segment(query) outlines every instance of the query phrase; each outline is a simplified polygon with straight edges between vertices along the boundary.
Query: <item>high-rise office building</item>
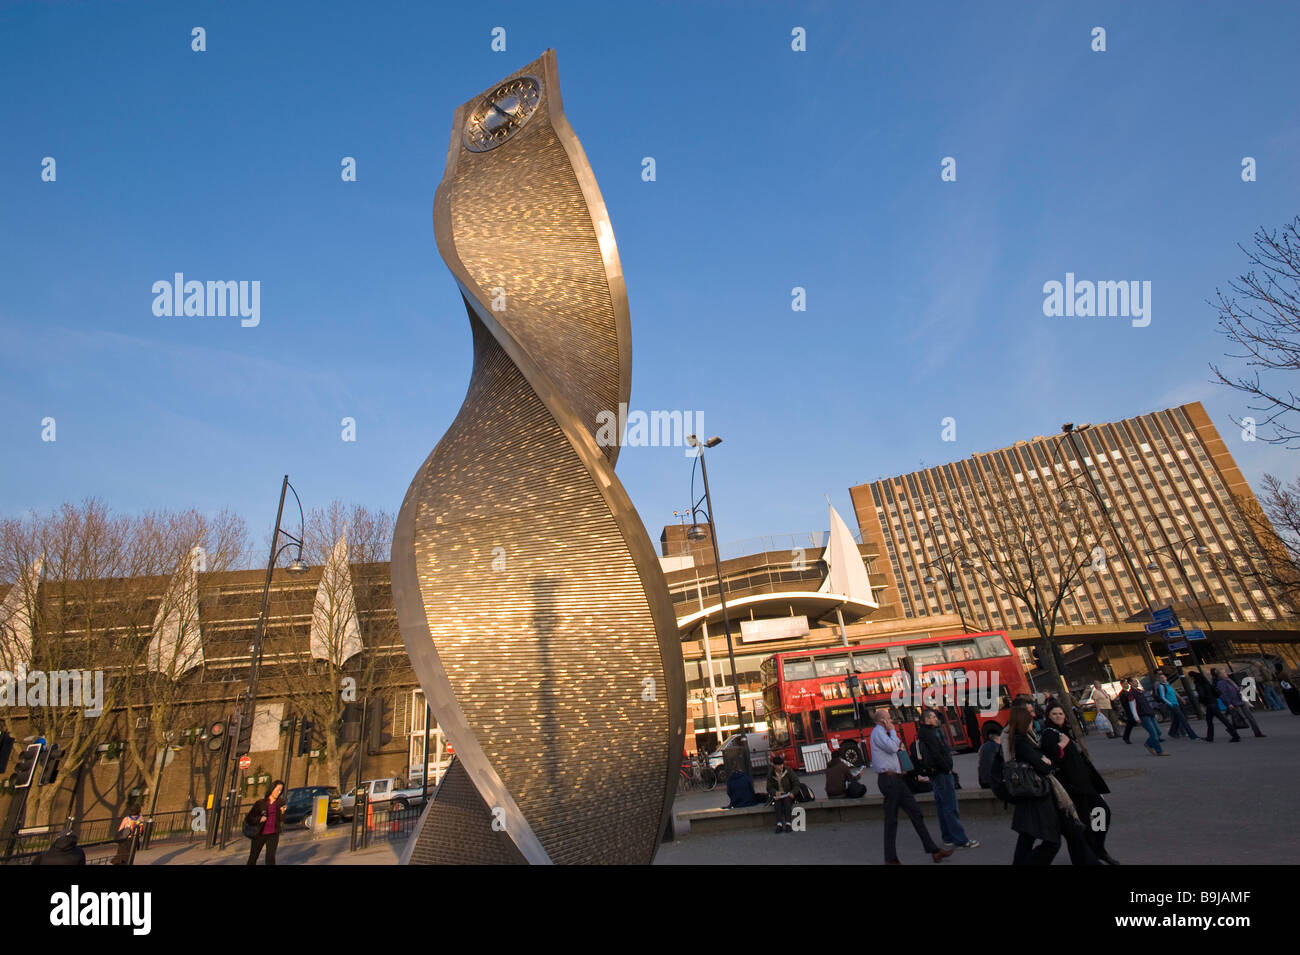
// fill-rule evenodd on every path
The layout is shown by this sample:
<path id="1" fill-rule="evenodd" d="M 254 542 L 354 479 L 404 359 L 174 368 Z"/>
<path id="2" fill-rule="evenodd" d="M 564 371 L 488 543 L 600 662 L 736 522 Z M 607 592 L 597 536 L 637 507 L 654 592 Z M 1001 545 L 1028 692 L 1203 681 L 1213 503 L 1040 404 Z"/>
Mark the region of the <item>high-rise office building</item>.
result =
<path id="1" fill-rule="evenodd" d="M 898 604 L 907 618 L 960 613 L 976 628 L 1025 630 L 1034 626 L 1023 603 L 997 590 L 978 564 L 973 536 L 996 536 L 998 523 L 1014 501 L 1032 501 L 1030 512 L 1048 501 L 1075 508 L 1090 541 L 1075 554 L 1049 555 L 1049 571 L 1059 575 L 1061 561 L 1089 558 L 1098 544 L 1106 554 L 1098 572 L 1082 574 L 1061 606 L 1061 625 L 1119 624 L 1145 614 L 1148 600 L 1157 607 L 1172 602 L 1190 626 L 1212 620 L 1265 623 L 1293 613 L 1250 572 L 1259 549 L 1241 512 L 1257 506 L 1253 493 L 1200 402 L 1114 422 L 1076 428 L 1073 440 L 1064 434 L 1018 441 L 1012 446 L 850 489 L 863 541 L 880 542 L 887 559 L 879 563 L 889 585 L 883 600 Z M 1095 504 L 1080 495 L 1104 502 L 1110 521 Z"/>

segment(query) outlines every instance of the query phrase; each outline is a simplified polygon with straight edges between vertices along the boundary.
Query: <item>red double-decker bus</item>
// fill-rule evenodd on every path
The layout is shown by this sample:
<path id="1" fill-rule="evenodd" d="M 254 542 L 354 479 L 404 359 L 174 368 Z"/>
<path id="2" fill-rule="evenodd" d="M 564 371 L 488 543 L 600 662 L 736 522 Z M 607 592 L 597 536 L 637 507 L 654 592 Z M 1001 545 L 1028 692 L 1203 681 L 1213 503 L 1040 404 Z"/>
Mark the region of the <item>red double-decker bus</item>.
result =
<path id="1" fill-rule="evenodd" d="M 1005 632 L 987 632 L 778 653 L 764 661 L 761 668 L 771 754 L 782 753 L 791 767 L 806 769 L 803 748 L 825 744 L 831 752 L 842 747 L 846 760 L 854 765 L 869 759 L 868 743 L 876 709 L 887 706 L 909 745 L 915 740 L 915 724 L 925 703 L 940 712 L 942 728 L 955 751 L 966 751 L 980 746 L 982 726 L 992 719 L 1004 726 L 1012 699 L 1031 690 L 1017 654 Z M 984 711 L 982 706 L 971 707 L 973 687 L 983 692 L 982 702 L 996 707 L 996 716 Z M 908 662 L 916 675 L 915 684 L 906 675 Z M 856 689 L 850 689 L 851 676 L 856 678 Z"/>

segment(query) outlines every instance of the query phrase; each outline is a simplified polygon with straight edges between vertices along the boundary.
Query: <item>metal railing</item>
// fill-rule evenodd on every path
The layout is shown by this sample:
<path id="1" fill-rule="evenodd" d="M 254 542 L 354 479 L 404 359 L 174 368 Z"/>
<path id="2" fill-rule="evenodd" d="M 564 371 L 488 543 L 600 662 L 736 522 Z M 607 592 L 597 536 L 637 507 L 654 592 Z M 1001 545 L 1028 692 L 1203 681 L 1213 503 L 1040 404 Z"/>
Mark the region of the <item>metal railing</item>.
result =
<path id="1" fill-rule="evenodd" d="M 400 810 L 395 810 L 380 806 L 370 809 L 363 821 L 357 822 L 360 829 L 359 838 L 354 840 L 353 849 L 363 849 L 377 843 L 389 843 L 405 841 L 414 832 L 424 806 L 420 805 Z"/>

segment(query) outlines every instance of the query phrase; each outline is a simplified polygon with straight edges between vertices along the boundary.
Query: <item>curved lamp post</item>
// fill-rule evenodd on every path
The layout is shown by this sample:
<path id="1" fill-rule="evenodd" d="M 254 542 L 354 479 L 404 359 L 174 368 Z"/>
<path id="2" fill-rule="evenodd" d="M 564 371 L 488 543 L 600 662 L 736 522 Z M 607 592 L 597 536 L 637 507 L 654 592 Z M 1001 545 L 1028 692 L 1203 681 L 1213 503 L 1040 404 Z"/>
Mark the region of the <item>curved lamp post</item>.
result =
<path id="1" fill-rule="evenodd" d="M 269 606 L 269 593 L 276 561 L 285 550 L 296 547 L 296 555 L 286 568 L 291 574 L 300 574 L 309 569 L 302 556 L 305 521 L 300 498 L 286 474 L 283 479 L 261 601 L 257 628 L 250 654 L 250 670 L 248 683 L 236 706 L 236 717 L 231 724 L 231 732 L 227 734 L 230 758 L 228 765 L 223 761 L 223 771 L 229 771 L 231 784 L 228 792 L 226 818 L 220 821 L 221 843 L 223 848 L 229 835 L 234 808 L 238 805 L 237 761 L 242 754 L 236 752 L 244 723 L 251 724 L 254 718 L 258 683 L 260 675 L 264 637 Z M 295 536 L 281 527 L 287 490 L 292 491 L 299 510 L 299 535 Z M 278 546 L 282 535 L 288 540 L 283 546 Z"/>
<path id="2" fill-rule="evenodd" d="M 694 493 L 694 464 L 692 468 L 692 483 L 691 492 L 692 502 L 691 517 L 692 525 L 687 535 L 689 539 L 698 540 L 703 536 L 698 528 L 697 515 L 702 509 L 706 513 L 715 564 L 715 572 L 731 674 L 731 681 L 746 773 L 752 776 L 752 769 L 734 652 L 734 648 L 721 570 L 721 562 L 708 482 L 704 450 L 715 447 L 723 441 L 718 435 L 702 441 L 692 433 L 686 439 L 689 445 L 697 449 L 696 460 L 702 474 L 704 494 L 696 500 Z"/>

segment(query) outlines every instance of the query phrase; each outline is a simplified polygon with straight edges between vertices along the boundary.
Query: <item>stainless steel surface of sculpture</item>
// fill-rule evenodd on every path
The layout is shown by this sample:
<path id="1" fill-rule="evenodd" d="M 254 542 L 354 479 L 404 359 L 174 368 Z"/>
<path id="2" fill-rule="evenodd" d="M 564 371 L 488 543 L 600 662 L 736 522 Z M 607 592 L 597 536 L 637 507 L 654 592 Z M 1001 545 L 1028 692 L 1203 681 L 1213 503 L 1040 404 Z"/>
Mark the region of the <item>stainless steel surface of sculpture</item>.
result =
<path id="1" fill-rule="evenodd" d="M 392 553 L 393 590 L 402 635 L 435 717 L 457 753 L 407 850 L 407 862 L 650 863 L 669 817 L 684 735 L 684 678 L 675 618 L 653 547 L 613 469 L 620 448 L 597 444 L 598 412 L 618 410 L 630 391 L 630 331 L 626 292 L 610 222 L 586 156 L 563 113 L 553 50 L 457 109 L 444 176 L 434 198 L 434 228 L 439 251 L 462 291 L 474 339 L 474 365 L 466 399 L 451 427 L 415 475 L 398 517 Z"/>

